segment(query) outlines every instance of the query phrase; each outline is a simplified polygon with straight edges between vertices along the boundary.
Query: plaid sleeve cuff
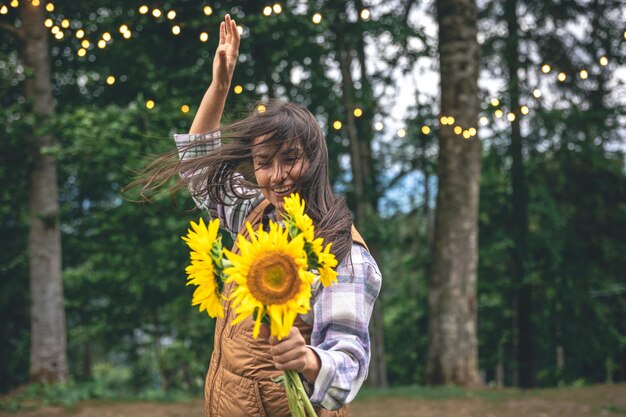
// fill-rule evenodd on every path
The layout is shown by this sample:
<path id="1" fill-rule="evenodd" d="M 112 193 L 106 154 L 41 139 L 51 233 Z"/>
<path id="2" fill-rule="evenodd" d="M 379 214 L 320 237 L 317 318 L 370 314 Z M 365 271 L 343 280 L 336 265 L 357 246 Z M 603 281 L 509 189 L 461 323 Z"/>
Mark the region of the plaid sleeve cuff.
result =
<path id="1" fill-rule="evenodd" d="M 332 384 L 336 378 L 337 370 L 337 365 L 331 353 L 325 350 L 310 346 L 309 347 L 319 356 L 321 365 L 318 375 L 314 384 L 310 398 L 311 402 L 317 404 L 326 409 L 332 410 L 340 408 L 343 404 L 336 401 L 330 393 Z"/>
<path id="2" fill-rule="evenodd" d="M 203 155 L 219 147 L 221 143 L 221 137 L 219 129 L 218 131 L 213 131 L 200 134 L 174 134 L 173 136 L 181 159 L 188 159 Z"/>

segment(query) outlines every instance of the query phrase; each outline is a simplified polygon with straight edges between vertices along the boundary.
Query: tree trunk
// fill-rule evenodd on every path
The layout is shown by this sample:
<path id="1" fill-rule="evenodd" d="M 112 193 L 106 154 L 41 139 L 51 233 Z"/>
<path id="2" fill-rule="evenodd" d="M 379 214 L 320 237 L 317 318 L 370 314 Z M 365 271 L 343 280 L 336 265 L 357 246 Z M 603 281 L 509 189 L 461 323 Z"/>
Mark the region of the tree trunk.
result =
<path id="1" fill-rule="evenodd" d="M 375 185 L 375 171 L 373 159 L 371 153 L 372 130 L 370 125 L 371 119 L 365 119 L 359 127 L 353 112 L 356 106 L 353 77 L 351 71 L 353 50 L 345 37 L 344 28 L 338 25 L 335 29 L 336 41 L 336 49 L 342 80 L 342 98 L 345 110 L 346 125 L 350 146 L 351 168 L 352 169 L 355 207 L 355 223 L 365 236 L 369 236 L 365 226 L 376 213 L 378 195 Z M 384 348 L 383 311 L 382 298 L 380 296 L 374 307 L 370 328 L 372 358 L 370 364 L 368 383 L 373 386 L 384 388 L 388 386 Z M 364 116 L 371 115 L 374 107 L 371 89 L 364 64 L 364 50 L 357 50 L 361 66 L 361 82 L 372 102 L 364 103 Z M 373 257 L 379 260 L 377 243 L 374 239 L 368 240 L 368 246 Z M 363 48 L 362 41 L 357 48 Z"/>
<path id="2" fill-rule="evenodd" d="M 505 0 L 505 18 L 508 30 L 507 46 L 505 56 L 507 62 L 509 81 L 508 86 L 511 109 L 517 116 L 511 124 L 511 140 L 510 153 L 512 161 L 512 218 L 511 222 L 514 245 L 512 256 L 512 273 L 516 288 L 517 328 L 519 345 L 517 349 L 517 363 L 519 374 L 519 383 L 522 388 L 529 388 L 535 386 L 536 363 L 533 343 L 532 314 L 532 289 L 525 279 L 525 263 L 527 248 L 528 212 L 528 196 L 525 178 L 520 123 L 520 93 L 518 71 L 520 66 L 519 59 L 519 49 L 518 26 L 516 12 L 517 0 Z"/>
<path id="3" fill-rule="evenodd" d="M 442 126 L 439 133 L 438 179 L 439 183 L 436 212 L 432 278 L 429 284 L 429 342 L 426 372 L 427 382 L 431 384 L 450 384 L 468 386 L 479 385 L 476 324 L 477 320 L 476 281 L 478 228 L 477 221 L 478 210 L 481 145 L 475 137 L 468 140 L 454 134 L 451 126 Z M 478 112 L 478 88 L 479 46 L 477 40 L 477 8 L 473 0 L 439 0 L 437 4 L 441 85 L 441 115 L 453 116 L 459 125 L 466 129 L 477 126 Z"/>
<path id="4" fill-rule="evenodd" d="M 61 266 L 61 241 L 56 162 L 54 155 L 49 152 L 55 143 L 52 134 L 33 131 L 27 138 L 32 154 L 33 166 L 30 178 L 29 211 L 29 246 L 31 307 L 31 336 L 30 377 L 32 381 L 53 383 L 66 381 L 68 372 L 66 355 L 66 331 Z M 43 6 L 34 6 L 27 2 L 21 5 L 20 15 L 23 27 L 21 54 L 24 64 L 33 73 L 25 80 L 25 96 L 32 104 L 32 108 L 38 128 L 47 123 L 54 113 L 53 105 L 48 42 L 48 33 L 44 25 Z"/>

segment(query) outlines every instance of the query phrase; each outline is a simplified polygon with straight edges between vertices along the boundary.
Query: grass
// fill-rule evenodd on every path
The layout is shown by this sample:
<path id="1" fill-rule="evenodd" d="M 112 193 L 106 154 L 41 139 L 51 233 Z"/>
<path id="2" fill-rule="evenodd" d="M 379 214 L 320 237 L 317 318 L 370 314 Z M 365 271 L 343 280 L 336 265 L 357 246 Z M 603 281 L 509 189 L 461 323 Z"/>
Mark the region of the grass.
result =
<path id="1" fill-rule="evenodd" d="M 97 383 L 84 383 L 78 384 L 70 382 L 61 384 L 31 384 L 25 385 L 0 398 L 0 411 L 7 411 L 11 412 L 31 410 L 46 406 L 60 406 L 68 408 L 88 399 L 98 399 L 116 402 L 130 402 L 143 401 L 171 403 L 187 400 L 192 397 L 185 393 L 172 391 L 166 392 L 156 389 L 151 389 L 134 392 L 128 389 L 120 390 L 111 390 Z"/>
<path id="2" fill-rule="evenodd" d="M 515 398 L 520 398 L 533 393 L 530 391 L 522 391 L 517 389 L 507 388 L 480 388 L 472 389 L 448 386 L 448 387 L 410 386 L 402 386 L 398 387 L 391 387 L 386 389 L 374 388 L 363 388 L 357 396 L 357 400 L 364 400 L 373 398 L 390 397 L 399 397 L 430 400 L 464 398 L 483 398 L 491 400 L 505 400 Z"/>

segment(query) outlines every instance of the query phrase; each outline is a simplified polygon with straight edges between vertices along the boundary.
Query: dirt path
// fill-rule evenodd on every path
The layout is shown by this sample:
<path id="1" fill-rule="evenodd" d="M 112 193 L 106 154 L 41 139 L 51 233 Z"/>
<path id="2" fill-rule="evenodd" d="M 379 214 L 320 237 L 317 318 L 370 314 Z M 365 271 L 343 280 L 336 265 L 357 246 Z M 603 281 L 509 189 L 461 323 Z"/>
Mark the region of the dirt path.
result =
<path id="1" fill-rule="evenodd" d="M 358 400 L 351 405 L 350 412 L 351 417 L 571 417 L 613 416 L 617 417 L 626 415 L 626 385 L 612 385 L 554 390 L 534 391 L 526 394 L 513 391 L 501 391 L 477 392 L 473 398 L 424 399 L 385 396 L 373 397 Z M 156 403 L 136 402 L 130 403 L 95 401 L 88 401 L 69 409 L 49 407 L 33 411 L 13 413 L 0 412 L 1 417 L 203 417 L 203 401 L 198 399 L 183 403 Z"/>

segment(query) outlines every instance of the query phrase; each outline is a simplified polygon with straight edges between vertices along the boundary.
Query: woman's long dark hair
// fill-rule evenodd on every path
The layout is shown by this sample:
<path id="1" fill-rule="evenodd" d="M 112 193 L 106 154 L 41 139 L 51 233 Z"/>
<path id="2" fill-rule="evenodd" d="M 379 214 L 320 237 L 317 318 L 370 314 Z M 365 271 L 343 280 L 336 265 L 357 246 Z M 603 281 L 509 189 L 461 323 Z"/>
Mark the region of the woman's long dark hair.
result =
<path id="1" fill-rule="evenodd" d="M 226 204 L 226 195 L 247 199 L 256 197 L 260 191 L 255 179 L 252 154 L 256 138 L 263 137 L 263 145 L 275 146 L 277 150 L 286 142 L 293 141 L 298 144 L 308 164 L 295 187 L 306 203 L 306 212 L 312 219 L 316 227 L 316 236 L 324 238 L 325 242 L 332 242 L 331 252 L 340 260 L 349 254 L 352 243 L 351 231 L 352 219 L 344 199 L 336 197 L 332 191 L 328 176 L 328 152 L 324 136 L 314 116 L 304 107 L 288 102 L 273 101 L 263 104 L 263 111 L 258 107 L 246 118 L 219 129 L 222 145 L 214 150 L 198 157 L 178 160 L 177 153 L 187 151 L 213 139 L 197 139 L 184 148 L 173 151 L 159 157 L 150 163 L 130 187 L 141 186 L 140 194 L 144 198 L 168 183 L 171 178 L 177 178 L 176 182 L 167 188 L 172 190 L 189 185 L 196 197 Z M 178 176 L 182 172 L 202 173 L 194 176 Z"/>

